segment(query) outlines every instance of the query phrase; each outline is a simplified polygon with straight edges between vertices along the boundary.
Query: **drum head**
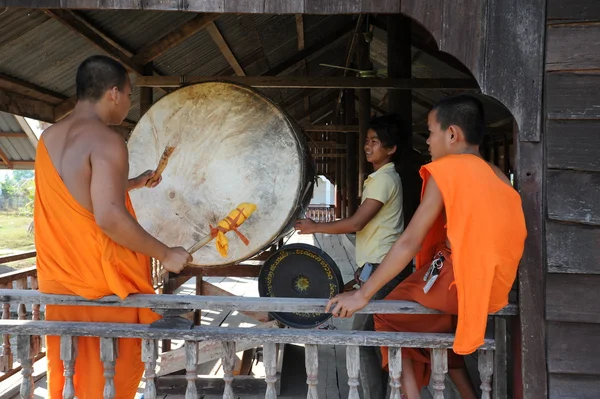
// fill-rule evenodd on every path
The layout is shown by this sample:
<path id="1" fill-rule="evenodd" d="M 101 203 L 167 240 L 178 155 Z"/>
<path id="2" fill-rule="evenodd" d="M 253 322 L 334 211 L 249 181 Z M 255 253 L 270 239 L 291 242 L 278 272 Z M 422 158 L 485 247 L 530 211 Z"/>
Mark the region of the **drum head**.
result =
<path id="1" fill-rule="evenodd" d="M 259 293 L 261 297 L 322 298 L 328 299 L 333 297 L 342 291 L 344 286 L 341 273 L 332 258 L 319 248 L 306 244 L 291 244 L 284 247 L 274 253 L 265 263 L 261 269 L 259 276 Z M 298 328 L 313 328 L 327 321 L 332 315 L 328 313 L 270 313 L 273 317 L 289 327 Z"/>
<path id="2" fill-rule="evenodd" d="M 285 113 L 259 92 L 245 86 L 222 82 L 208 82 L 182 88 L 165 96 L 152 106 L 137 124 L 128 143 L 130 154 L 130 176 L 136 176 L 149 169 L 155 169 L 166 146 L 177 146 L 163 173 L 161 184 L 153 189 L 146 188 L 133 191 L 131 196 L 140 224 L 151 234 L 169 246 L 190 247 L 210 232 L 210 225 L 215 226 L 242 202 L 257 204 L 257 210 L 238 230 L 250 241 L 248 246 L 233 232 L 226 233 L 229 243 L 228 256 L 224 258 L 216 250 L 214 240 L 194 254 L 193 264 L 201 266 L 216 266 L 234 263 L 250 257 L 274 242 L 300 211 L 300 199 L 306 191 L 306 148 L 301 134 Z"/>

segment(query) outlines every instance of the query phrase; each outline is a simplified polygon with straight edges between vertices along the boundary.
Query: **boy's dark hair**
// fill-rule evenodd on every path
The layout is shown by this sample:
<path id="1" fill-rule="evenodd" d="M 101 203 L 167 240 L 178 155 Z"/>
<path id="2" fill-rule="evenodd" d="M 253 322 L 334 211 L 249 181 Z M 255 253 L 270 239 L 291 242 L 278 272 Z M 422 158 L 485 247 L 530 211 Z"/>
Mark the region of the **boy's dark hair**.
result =
<path id="1" fill-rule="evenodd" d="M 398 114 L 392 113 L 371 119 L 368 125 L 369 128 L 375 131 L 383 147 L 390 149 L 396 145 L 396 150 L 392 156 L 392 161 L 395 163 L 399 159 L 401 151 L 401 136 L 406 133 L 402 131 L 404 122 Z"/>
<path id="2" fill-rule="evenodd" d="M 76 76 L 76 92 L 78 100 L 86 100 L 96 102 L 100 100 L 106 91 L 116 86 L 120 91 L 124 90 L 128 77 L 126 69 L 117 61 L 107 56 L 96 55 L 88 58 L 82 62 L 78 68 Z"/>
<path id="3" fill-rule="evenodd" d="M 466 141 L 472 145 L 480 145 L 483 137 L 485 128 L 483 103 L 478 99 L 469 95 L 463 94 L 442 99 L 431 109 L 437 111 L 436 118 L 442 130 L 446 130 L 451 125 L 455 125 L 461 128 L 464 132 Z"/>

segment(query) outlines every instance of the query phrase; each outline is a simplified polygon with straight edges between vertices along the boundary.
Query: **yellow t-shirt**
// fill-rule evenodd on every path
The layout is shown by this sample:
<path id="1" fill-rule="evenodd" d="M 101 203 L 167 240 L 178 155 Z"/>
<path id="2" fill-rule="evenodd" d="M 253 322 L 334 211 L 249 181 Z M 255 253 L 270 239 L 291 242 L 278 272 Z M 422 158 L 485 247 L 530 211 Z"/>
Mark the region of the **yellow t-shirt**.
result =
<path id="1" fill-rule="evenodd" d="M 384 204 L 380 210 L 361 231 L 356 232 L 356 262 L 359 267 L 366 263 L 380 263 L 403 231 L 404 227 L 402 183 L 400 177 L 396 171 L 393 163 L 387 163 L 378 170 L 368 176 L 363 185 L 363 192 L 361 200 L 361 205 L 368 197 Z"/>

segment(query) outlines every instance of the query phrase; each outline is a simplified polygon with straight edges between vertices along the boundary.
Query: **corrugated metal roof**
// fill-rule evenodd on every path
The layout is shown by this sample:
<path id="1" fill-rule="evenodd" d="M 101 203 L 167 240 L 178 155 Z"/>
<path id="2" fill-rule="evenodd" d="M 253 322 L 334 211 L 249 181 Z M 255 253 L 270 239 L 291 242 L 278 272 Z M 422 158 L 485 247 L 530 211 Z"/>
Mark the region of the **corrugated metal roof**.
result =
<path id="1" fill-rule="evenodd" d="M 50 18 L 43 12 L 38 10 L 8 8 L 0 12 L 0 47 L 16 39 L 20 41 L 20 37 Z"/>
<path id="2" fill-rule="evenodd" d="M 195 17 L 198 14 L 186 12 L 173 12 L 126 10 L 95 10 L 93 11 L 83 11 L 80 13 L 96 27 L 124 47 L 130 51 L 135 52 L 144 46 L 155 41 L 182 24 Z"/>
<path id="3" fill-rule="evenodd" d="M 0 149 L 11 161 L 34 161 L 36 151 L 34 146 L 17 121 L 14 115 L 3 112 L 0 111 Z M 5 169 L 8 167 L 0 160 L 0 169 Z M 1 133 L 16 133 L 15 135 L 3 136 Z M 15 165 L 16 169 L 22 167 L 22 165 Z"/>
<path id="4" fill-rule="evenodd" d="M 0 47 L 0 71 L 67 96 L 75 95 L 75 75 L 78 65 L 89 56 L 103 53 L 85 40 L 58 22 L 50 19 L 21 35 L 20 40 L 14 40 Z"/>

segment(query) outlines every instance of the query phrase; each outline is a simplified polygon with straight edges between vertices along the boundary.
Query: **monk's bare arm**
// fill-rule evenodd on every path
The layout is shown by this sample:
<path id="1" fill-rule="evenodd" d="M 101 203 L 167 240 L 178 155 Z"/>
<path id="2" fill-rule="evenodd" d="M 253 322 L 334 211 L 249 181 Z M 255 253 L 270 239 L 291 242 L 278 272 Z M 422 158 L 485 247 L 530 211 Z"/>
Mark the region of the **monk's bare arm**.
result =
<path id="1" fill-rule="evenodd" d="M 92 173 L 91 180 L 91 195 L 94 215 L 97 224 L 113 241 L 132 250 L 160 260 L 164 259 L 168 252 L 168 247 L 147 233 L 129 213 L 125 205 L 125 197 L 128 186 L 128 158 L 127 147 L 121 138 L 116 134 L 108 133 L 103 135 L 102 142 L 95 145 L 90 156 Z"/>
<path id="2" fill-rule="evenodd" d="M 405 268 L 407 264 L 411 261 L 420 249 L 425 237 L 435 221 L 443 210 L 443 199 L 440 191 L 432 176 L 428 181 L 423 198 L 407 228 L 395 243 L 377 269 L 373 274 L 361 288 L 367 298 L 370 298 L 389 281 Z"/>
<path id="3" fill-rule="evenodd" d="M 302 234 L 324 233 L 327 234 L 338 234 L 353 233 L 363 229 L 383 207 L 383 203 L 377 200 L 368 197 L 351 217 L 345 218 L 335 222 L 317 223 L 307 219 L 298 221 L 295 225 L 295 228 Z"/>
<path id="4" fill-rule="evenodd" d="M 349 317 L 357 311 L 365 307 L 370 299 L 388 282 L 406 267 L 406 266 L 419 250 L 428 232 L 443 209 L 443 198 L 432 176 L 428 181 L 423 198 L 408 226 L 387 254 L 377 269 L 359 290 L 341 294 L 329 300 L 325 310 L 327 312 L 331 311 L 334 316 Z"/>

